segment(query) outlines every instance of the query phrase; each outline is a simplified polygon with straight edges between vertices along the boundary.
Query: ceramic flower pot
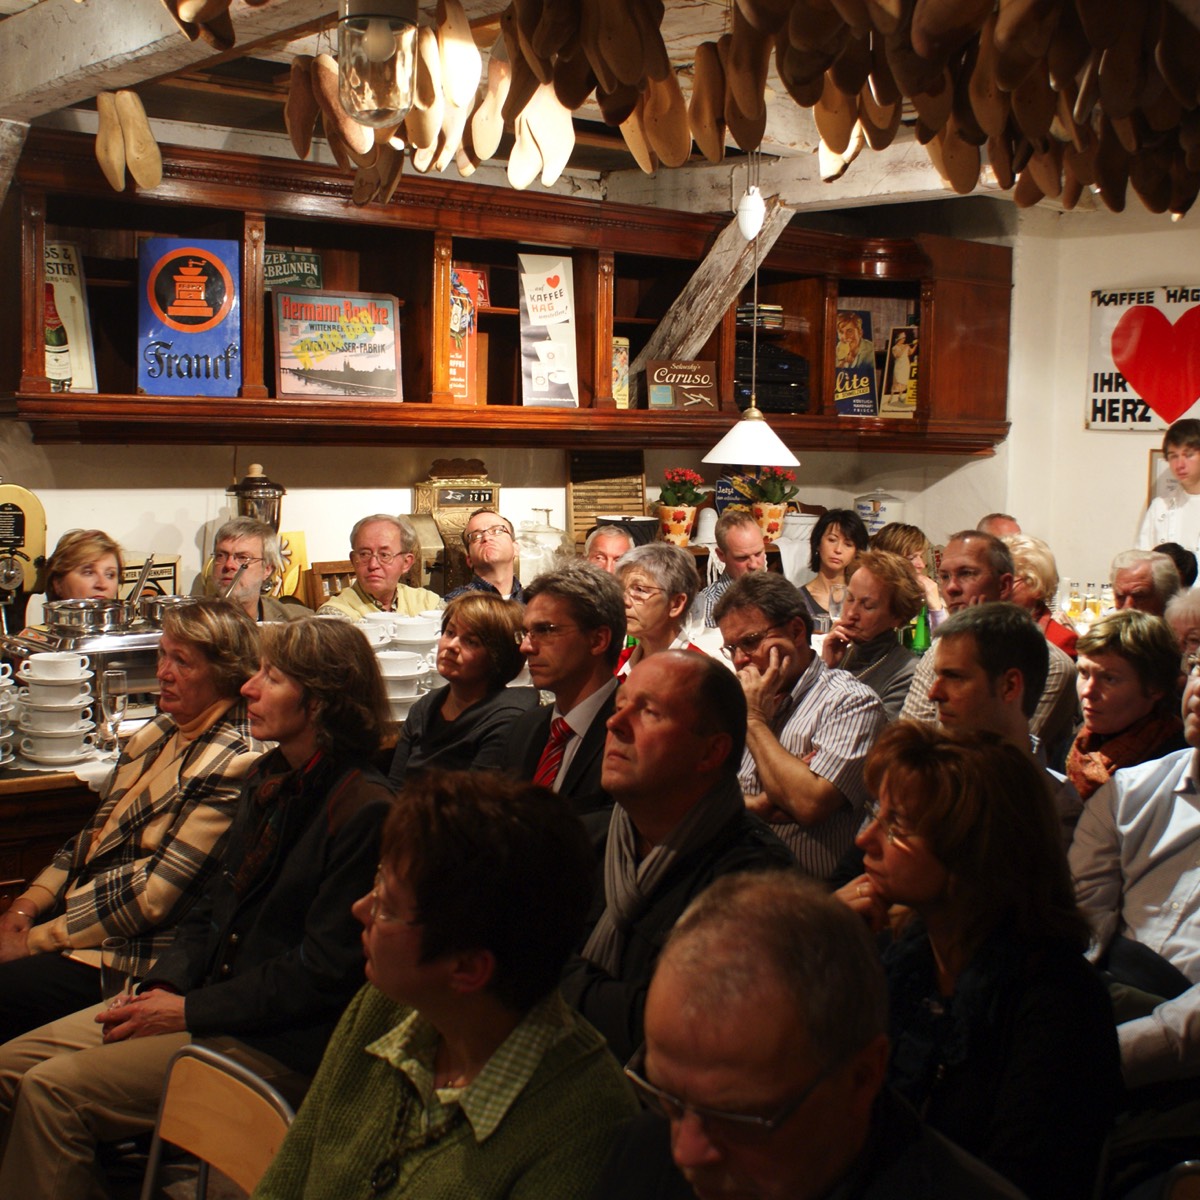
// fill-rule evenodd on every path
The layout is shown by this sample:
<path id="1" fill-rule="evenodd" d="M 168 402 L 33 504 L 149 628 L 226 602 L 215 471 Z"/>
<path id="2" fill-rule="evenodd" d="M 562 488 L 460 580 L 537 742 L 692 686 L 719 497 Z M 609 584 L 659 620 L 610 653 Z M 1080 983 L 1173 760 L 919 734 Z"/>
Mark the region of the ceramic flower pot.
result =
<path id="1" fill-rule="evenodd" d="M 682 547 L 688 546 L 698 507 L 683 505 L 659 505 L 657 510 L 659 521 L 660 539 Z"/>
<path id="2" fill-rule="evenodd" d="M 774 503 L 762 501 L 752 503 L 752 512 L 758 524 L 766 542 L 772 542 L 780 536 L 783 526 L 783 520 L 787 510 L 787 503 Z"/>

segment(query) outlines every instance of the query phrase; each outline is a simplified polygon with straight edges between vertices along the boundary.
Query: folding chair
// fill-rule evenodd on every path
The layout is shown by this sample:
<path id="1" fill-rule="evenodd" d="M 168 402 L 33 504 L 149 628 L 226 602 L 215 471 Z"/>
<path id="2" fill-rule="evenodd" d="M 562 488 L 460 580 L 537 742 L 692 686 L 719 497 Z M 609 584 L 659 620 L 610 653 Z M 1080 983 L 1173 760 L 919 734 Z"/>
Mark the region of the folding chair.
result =
<path id="1" fill-rule="evenodd" d="M 195 1200 L 205 1200 L 210 1166 L 216 1168 L 248 1193 L 252 1191 L 280 1147 L 295 1112 L 276 1089 L 252 1071 L 226 1055 L 207 1046 L 194 1044 L 181 1048 L 171 1061 L 149 1153 L 141 1200 L 153 1200 L 165 1141 L 200 1160 Z"/>

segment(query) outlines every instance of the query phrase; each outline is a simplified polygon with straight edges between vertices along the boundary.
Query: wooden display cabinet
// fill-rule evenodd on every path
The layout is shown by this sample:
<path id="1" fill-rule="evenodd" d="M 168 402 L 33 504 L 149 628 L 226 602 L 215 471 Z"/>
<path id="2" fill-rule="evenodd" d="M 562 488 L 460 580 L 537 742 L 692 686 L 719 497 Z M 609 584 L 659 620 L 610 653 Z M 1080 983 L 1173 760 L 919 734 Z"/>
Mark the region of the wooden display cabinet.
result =
<path id="1" fill-rule="evenodd" d="M 164 149 L 164 182 L 151 193 L 112 194 L 94 161 L 91 137 L 36 129 L 30 133 L 0 225 L 3 244 L 0 312 L 22 336 L 0 345 L 0 388 L 6 389 L 8 414 L 29 422 L 37 441 L 237 443 L 269 434 L 276 441 L 319 444 L 520 445 L 566 448 L 693 448 L 715 444 L 737 416 L 733 393 L 736 305 L 731 305 L 697 356 L 717 361 L 722 411 L 702 414 L 616 409 L 611 395 L 612 335 L 628 337 L 635 357 L 729 219 L 407 176 L 391 204 L 357 207 L 349 202 L 350 181 L 317 165 L 173 147 Z M 986 454 L 1005 437 L 1011 255 L 1006 248 L 941 238 L 861 239 L 788 228 L 762 262 L 760 300 L 783 304 L 788 315 L 786 344 L 809 360 L 812 403 L 803 415 L 771 415 L 772 427 L 795 448 Z M 136 248 L 139 233 L 233 238 L 242 242 L 243 388 L 237 398 L 165 397 L 135 394 Z M 266 245 L 313 249 L 322 255 L 326 288 L 394 293 L 401 299 L 403 404 L 356 398 L 274 398 L 269 300 L 262 278 Z M 922 347 L 917 418 L 904 421 L 837 417 L 832 407 L 833 316 L 841 299 L 874 289 L 910 298 L 921 315 Z M 575 280 L 579 409 L 526 408 L 520 403 L 517 254 L 526 251 L 570 256 Z M 51 393 L 43 363 L 40 259 L 48 236 L 83 245 L 101 392 L 97 395 Z M 486 406 L 457 404 L 449 389 L 451 264 L 458 262 L 487 266 L 491 301 L 478 315 L 487 343 Z"/>

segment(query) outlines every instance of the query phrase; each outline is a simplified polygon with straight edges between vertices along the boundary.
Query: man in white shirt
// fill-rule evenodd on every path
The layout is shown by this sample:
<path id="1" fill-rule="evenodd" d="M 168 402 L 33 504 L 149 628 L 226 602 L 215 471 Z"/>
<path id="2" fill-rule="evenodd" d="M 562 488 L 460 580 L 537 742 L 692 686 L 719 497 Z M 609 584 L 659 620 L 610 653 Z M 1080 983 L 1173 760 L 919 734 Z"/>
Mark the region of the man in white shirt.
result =
<path id="1" fill-rule="evenodd" d="M 1174 542 L 1195 553 L 1200 549 L 1200 421 L 1188 418 L 1173 423 L 1164 436 L 1162 452 L 1172 478 L 1163 489 L 1163 495 L 1154 497 L 1143 516 L 1135 544 L 1139 550 L 1148 550 L 1165 542 Z"/>
<path id="2" fill-rule="evenodd" d="M 1096 934 L 1092 955 L 1143 993 L 1142 1015 L 1118 1014 L 1123 1075 L 1129 1088 L 1200 1076 L 1200 764 L 1195 747 L 1200 746 L 1200 673 L 1190 674 L 1183 701 L 1185 736 L 1191 748 L 1117 772 L 1087 803 L 1076 829 L 1069 856 L 1079 901 Z M 1113 958 L 1139 966 L 1139 976 L 1119 968 Z"/>

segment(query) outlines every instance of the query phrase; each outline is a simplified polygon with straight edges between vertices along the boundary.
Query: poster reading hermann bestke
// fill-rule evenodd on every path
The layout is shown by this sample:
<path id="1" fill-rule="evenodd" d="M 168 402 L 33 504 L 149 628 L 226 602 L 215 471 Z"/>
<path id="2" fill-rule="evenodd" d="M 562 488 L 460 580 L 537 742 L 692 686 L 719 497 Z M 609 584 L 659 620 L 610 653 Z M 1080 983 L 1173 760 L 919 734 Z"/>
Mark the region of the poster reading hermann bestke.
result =
<path id="1" fill-rule="evenodd" d="M 571 260 L 558 257 L 520 254 L 519 258 L 522 391 L 523 404 L 527 406 L 578 407 L 578 383 L 572 265 Z"/>
<path id="2" fill-rule="evenodd" d="M 1200 285 L 1129 285 L 1094 290 L 1091 295 L 1091 319 L 1085 420 L 1089 429 L 1159 431 L 1185 416 L 1200 417 Z"/>

